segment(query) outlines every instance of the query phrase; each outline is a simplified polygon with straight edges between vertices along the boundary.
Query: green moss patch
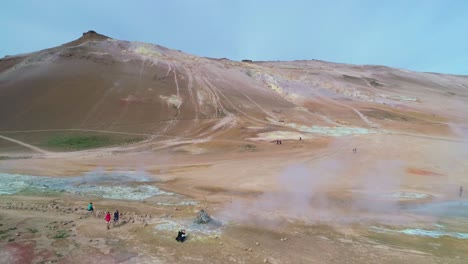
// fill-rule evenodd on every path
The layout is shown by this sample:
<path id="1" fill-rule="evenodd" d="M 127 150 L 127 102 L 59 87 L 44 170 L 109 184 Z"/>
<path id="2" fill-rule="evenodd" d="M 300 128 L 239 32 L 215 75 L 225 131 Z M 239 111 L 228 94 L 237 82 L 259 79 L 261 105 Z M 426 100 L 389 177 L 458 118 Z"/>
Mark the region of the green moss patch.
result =
<path id="1" fill-rule="evenodd" d="M 48 140 L 48 146 L 52 148 L 64 149 L 71 150 L 79 150 L 106 147 L 114 145 L 118 145 L 134 143 L 143 139 L 141 138 L 130 137 L 122 138 L 115 138 L 110 136 L 102 135 L 66 135 L 64 136 L 55 136 Z"/>
<path id="2" fill-rule="evenodd" d="M 65 230 L 58 230 L 56 235 L 53 237 L 56 239 L 62 239 L 66 238 L 70 236 L 69 232 Z"/>

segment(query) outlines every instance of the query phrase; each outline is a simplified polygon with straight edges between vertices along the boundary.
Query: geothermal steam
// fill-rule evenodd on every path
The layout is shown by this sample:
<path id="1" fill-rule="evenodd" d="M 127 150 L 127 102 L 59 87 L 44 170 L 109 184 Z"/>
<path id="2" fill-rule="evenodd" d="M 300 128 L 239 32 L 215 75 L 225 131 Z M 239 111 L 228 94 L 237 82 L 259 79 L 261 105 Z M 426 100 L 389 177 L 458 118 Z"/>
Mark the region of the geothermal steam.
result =
<path id="1" fill-rule="evenodd" d="M 331 161 L 324 161 L 318 169 L 311 170 L 303 164 L 298 164 L 286 167 L 278 177 L 276 190 L 265 192 L 253 201 L 240 200 L 234 201 L 221 213 L 220 218 L 234 221 L 256 223 L 264 223 L 269 220 L 275 222 L 281 219 L 291 219 L 303 221 L 309 223 L 333 222 L 348 223 L 367 219 L 372 221 L 384 219 L 384 215 L 391 214 L 395 216 L 399 211 L 398 201 L 391 199 L 386 199 L 386 194 L 399 190 L 404 168 L 400 161 L 385 161 L 377 162 L 366 171 L 360 174 L 362 176 L 345 175 L 350 165 L 345 162 Z M 342 184 L 347 179 L 339 178 L 338 174 L 345 178 L 352 177 L 353 189 L 334 193 L 330 190 L 344 190 Z"/>

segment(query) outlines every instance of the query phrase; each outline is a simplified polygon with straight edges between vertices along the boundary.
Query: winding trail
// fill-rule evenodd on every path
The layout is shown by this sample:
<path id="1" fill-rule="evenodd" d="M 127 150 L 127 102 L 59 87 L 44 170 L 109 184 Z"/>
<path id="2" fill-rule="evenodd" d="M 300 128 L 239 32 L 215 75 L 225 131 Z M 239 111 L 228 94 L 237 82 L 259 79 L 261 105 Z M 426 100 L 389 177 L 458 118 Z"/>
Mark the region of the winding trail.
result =
<path id="1" fill-rule="evenodd" d="M 12 138 L 1 135 L 0 134 L 0 138 L 17 144 L 21 145 L 34 151 L 43 154 L 49 154 L 52 152 L 47 151 L 32 145 L 26 143 Z"/>

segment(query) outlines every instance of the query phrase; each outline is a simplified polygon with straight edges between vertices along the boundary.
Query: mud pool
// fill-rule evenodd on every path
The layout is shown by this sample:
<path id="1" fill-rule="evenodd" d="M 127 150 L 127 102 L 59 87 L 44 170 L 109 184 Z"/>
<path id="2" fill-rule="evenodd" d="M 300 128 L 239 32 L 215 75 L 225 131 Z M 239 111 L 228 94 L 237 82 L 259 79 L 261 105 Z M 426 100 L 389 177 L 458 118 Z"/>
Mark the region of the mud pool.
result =
<path id="1" fill-rule="evenodd" d="M 447 201 L 435 202 L 419 204 L 408 206 L 405 209 L 410 212 L 424 215 L 442 217 L 453 217 L 468 218 L 468 201 L 458 200 L 454 200 L 452 201 Z"/>
<path id="2" fill-rule="evenodd" d="M 448 230 L 442 225 L 434 225 L 435 229 L 410 228 L 400 229 L 392 229 L 381 227 L 372 226 L 369 230 L 380 233 L 396 233 L 414 236 L 429 237 L 433 238 L 450 237 L 460 239 L 468 239 L 468 233 L 452 231 Z"/>
<path id="3" fill-rule="evenodd" d="M 430 195 L 423 193 L 411 192 L 401 191 L 397 191 L 399 192 L 395 192 L 384 195 L 384 198 L 395 200 L 410 200 L 425 199 L 430 197 Z"/>
<path id="4" fill-rule="evenodd" d="M 157 179 L 144 172 L 126 171 L 114 171 L 110 172 L 104 171 L 94 171 L 81 176 L 65 178 L 35 176 L 14 174 L 0 173 L 0 195 L 23 194 L 58 193 L 66 193 L 76 195 L 80 195 L 100 197 L 110 199 L 133 200 L 145 200 L 157 196 L 177 196 L 173 193 L 164 191 L 155 186 Z M 160 201 L 165 203 L 172 204 L 165 201 Z"/>
<path id="5" fill-rule="evenodd" d="M 223 224 L 216 225 L 212 224 L 197 224 L 190 220 L 181 220 L 177 221 L 175 220 L 165 219 L 159 221 L 155 226 L 155 232 L 159 233 L 160 232 L 168 232 L 172 236 L 174 233 L 183 228 L 187 231 L 188 239 L 193 240 L 200 240 L 206 238 L 206 237 L 219 236 L 222 234 Z"/>

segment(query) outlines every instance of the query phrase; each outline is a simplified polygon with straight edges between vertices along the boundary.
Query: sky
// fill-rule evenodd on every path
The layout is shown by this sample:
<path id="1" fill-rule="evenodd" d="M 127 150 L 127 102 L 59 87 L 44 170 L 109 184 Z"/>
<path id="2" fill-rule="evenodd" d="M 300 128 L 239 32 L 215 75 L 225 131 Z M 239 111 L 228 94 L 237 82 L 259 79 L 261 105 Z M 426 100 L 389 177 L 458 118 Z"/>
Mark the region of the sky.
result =
<path id="1" fill-rule="evenodd" d="M 382 65 L 419 71 L 448 73 L 468 75 L 468 0 L 391 0 L 387 1 L 369 0 L 330 0 L 326 1 L 300 0 L 129 0 L 16 0 L 0 2 L 0 57 L 50 48 L 79 38 L 83 32 L 90 30 L 118 39 L 153 43 L 201 56 L 218 58 L 264 60 L 295 60 L 316 59 L 342 63 Z"/>

